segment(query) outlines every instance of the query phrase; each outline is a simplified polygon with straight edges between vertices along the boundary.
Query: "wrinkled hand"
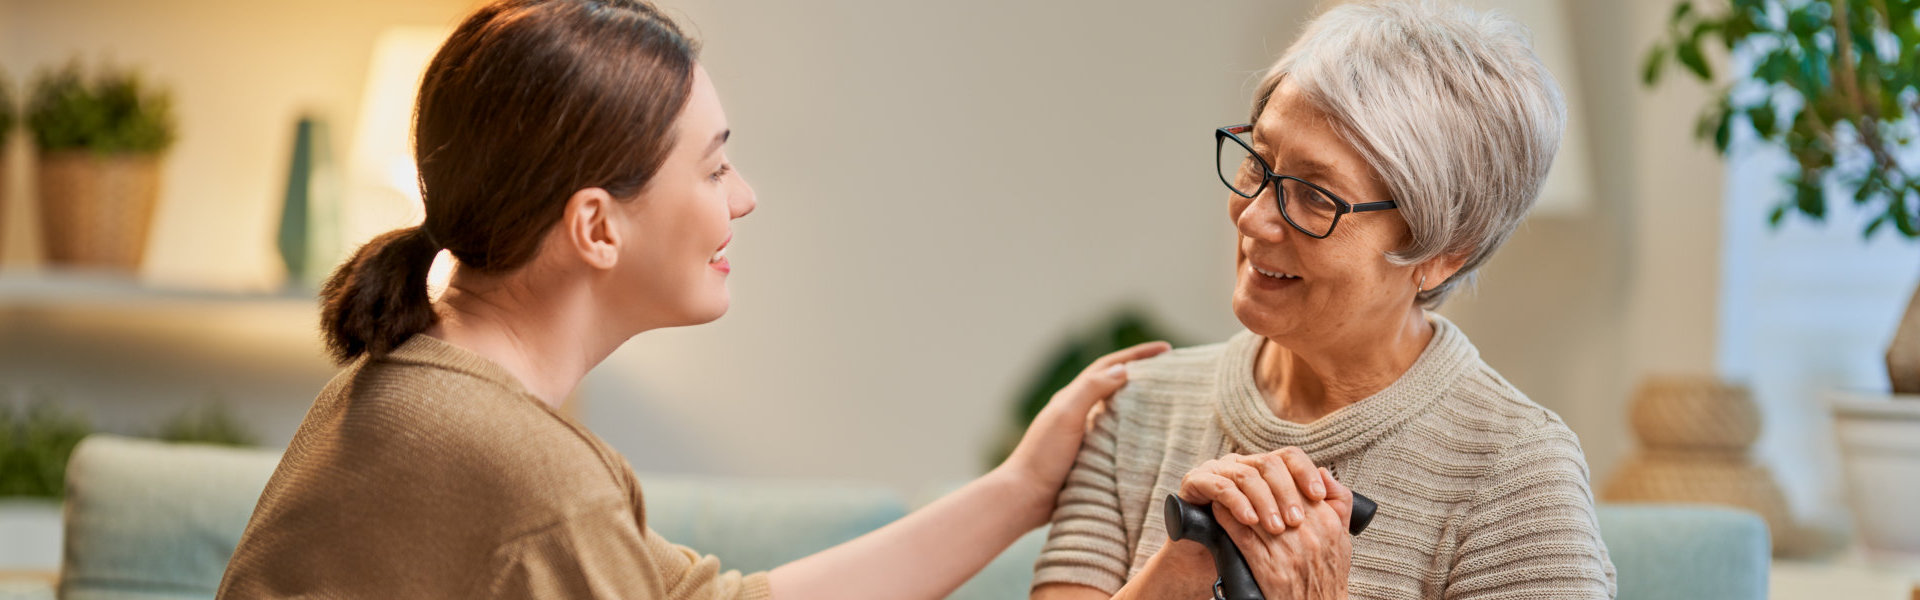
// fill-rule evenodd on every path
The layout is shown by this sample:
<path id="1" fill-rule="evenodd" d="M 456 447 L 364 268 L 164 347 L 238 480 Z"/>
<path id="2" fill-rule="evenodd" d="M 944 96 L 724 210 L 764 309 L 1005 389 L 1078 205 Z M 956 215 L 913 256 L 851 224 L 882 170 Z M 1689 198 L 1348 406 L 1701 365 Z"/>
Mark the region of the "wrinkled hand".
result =
<path id="1" fill-rule="evenodd" d="M 1127 382 L 1126 363 L 1155 356 L 1172 348 L 1165 342 L 1149 342 L 1124 349 L 1099 358 L 1086 368 L 1071 382 L 1056 393 L 1034 419 L 1001 469 L 1008 470 L 1031 490 L 1040 504 L 1043 522 L 1077 457 L 1083 438 L 1098 410 L 1104 408 L 1107 400 Z"/>
<path id="2" fill-rule="evenodd" d="M 1196 504 L 1211 503 L 1216 519 L 1238 546 L 1266 597 L 1274 599 L 1303 600 L 1344 599 L 1351 562 L 1351 538 L 1348 531 L 1353 502 L 1352 491 L 1332 477 L 1329 472 L 1314 465 L 1302 450 L 1291 447 L 1253 457 L 1233 454 L 1198 465 L 1183 478 L 1179 494 L 1183 499 Z"/>

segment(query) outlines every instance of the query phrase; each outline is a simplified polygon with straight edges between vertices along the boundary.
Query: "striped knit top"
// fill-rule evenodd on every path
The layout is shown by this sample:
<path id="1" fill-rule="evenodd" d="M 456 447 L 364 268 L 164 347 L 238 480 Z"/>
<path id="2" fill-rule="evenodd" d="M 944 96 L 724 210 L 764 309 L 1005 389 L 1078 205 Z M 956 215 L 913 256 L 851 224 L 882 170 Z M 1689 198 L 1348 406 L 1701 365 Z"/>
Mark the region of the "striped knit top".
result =
<path id="1" fill-rule="evenodd" d="M 1442 316 L 1428 315 L 1436 334 L 1410 369 L 1386 389 L 1309 424 L 1290 423 L 1272 414 L 1253 378 L 1253 367 L 1264 338 L 1244 331 L 1224 343 L 1180 350 L 1129 365 L 1129 382 L 1089 434 L 1056 507 L 1048 539 L 1036 566 L 1035 584 L 1075 583 L 1114 593 L 1168 541 L 1160 505 L 1193 466 L 1228 453 L 1256 454 L 1294 445 L 1381 506 L 1369 529 L 1354 540 L 1348 592 L 1351 598 L 1612 598 L 1615 572 L 1599 533 L 1586 465 L 1577 438 L 1556 414 L 1534 403 L 1483 362 L 1466 336 Z"/>

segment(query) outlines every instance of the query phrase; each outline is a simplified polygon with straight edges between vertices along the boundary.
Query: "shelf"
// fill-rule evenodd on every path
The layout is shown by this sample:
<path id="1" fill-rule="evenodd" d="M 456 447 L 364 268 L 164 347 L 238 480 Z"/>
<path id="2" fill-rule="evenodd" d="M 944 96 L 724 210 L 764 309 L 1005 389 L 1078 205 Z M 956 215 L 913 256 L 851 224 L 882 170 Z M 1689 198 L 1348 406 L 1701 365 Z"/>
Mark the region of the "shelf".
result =
<path id="1" fill-rule="evenodd" d="M 317 293 L 309 289 L 291 289 L 279 291 L 230 291 L 167 285 L 145 282 L 132 275 L 102 272 L 66 271 L 0 271 L 0 309 L 41 308 L 88 308 L 134 310 L 161 308 L 206 308 L 269 307 L 312 311 L 317 309 Z"/>

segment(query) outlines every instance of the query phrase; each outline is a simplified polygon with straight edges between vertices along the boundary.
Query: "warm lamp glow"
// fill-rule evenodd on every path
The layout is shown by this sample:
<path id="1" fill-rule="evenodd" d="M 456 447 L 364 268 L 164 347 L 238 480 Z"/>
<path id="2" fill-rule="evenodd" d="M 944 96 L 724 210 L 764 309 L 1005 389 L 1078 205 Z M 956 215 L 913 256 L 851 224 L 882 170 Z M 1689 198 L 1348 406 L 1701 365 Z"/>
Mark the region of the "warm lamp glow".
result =
<path id="1" fill-rule="evenodd" d="M 347 167 L 348 179 L 348 239 L 356 246 L 386 231 L 420 223 L 424 216 L 411 140 L 412 113 L 421 77 L 436 51 L 452 31 L 437 27 L 397 27 L 383 32 L 376 42 Z M 438 265 L 445 258 L 444 254 L 431 274 L 429 288 L 436 293 L 444 287 L 452 268 Z"/>

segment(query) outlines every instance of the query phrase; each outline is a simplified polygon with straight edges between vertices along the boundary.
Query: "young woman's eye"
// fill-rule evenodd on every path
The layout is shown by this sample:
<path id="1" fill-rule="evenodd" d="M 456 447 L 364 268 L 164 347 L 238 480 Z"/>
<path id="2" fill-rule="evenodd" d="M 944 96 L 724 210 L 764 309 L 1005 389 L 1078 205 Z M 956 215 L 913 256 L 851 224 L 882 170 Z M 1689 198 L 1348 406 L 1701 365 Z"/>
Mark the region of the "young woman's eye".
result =
<path id="1" fill-rule="evenodd" d="M 725 175 L 731 172 L 733 166 L 729 163 L 724 163 L 716 170 L 710 174 L 710 180 L 716 182 L 720 181 Z"/>

